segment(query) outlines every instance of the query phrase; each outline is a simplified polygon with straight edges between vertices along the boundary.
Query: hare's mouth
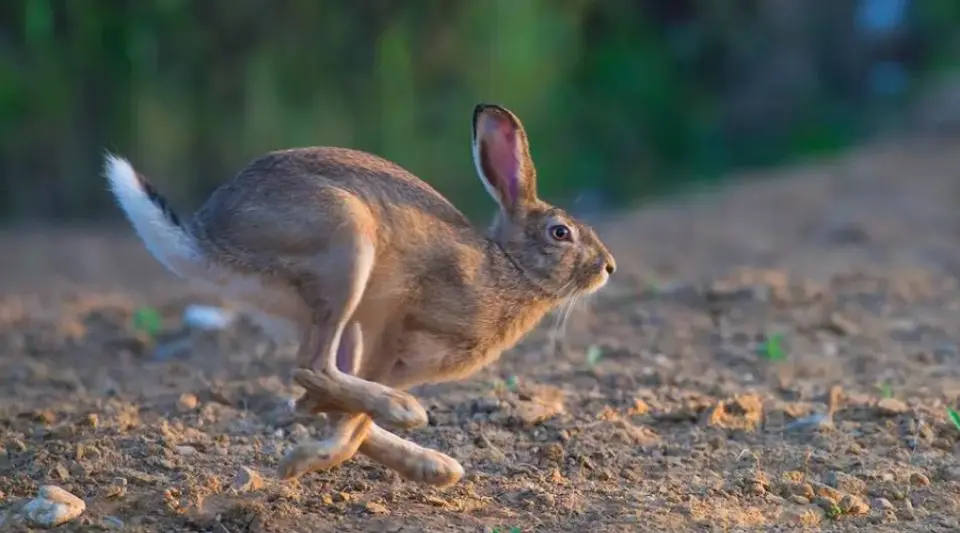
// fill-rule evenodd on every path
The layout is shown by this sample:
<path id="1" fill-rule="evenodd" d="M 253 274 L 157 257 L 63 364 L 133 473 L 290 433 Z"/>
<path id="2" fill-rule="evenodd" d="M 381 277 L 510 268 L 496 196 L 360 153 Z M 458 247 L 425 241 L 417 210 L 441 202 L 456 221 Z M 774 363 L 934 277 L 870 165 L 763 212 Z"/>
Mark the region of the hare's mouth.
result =
<path id="1" fill-rule="evenodd" d="M 586 288 L 585 293 L 586 295 L 590 295 L 595 293 L 607 285 L 611 276 L 608 272 L 602 271 L 599 275 L 594 277 L 591 284 Z"/>

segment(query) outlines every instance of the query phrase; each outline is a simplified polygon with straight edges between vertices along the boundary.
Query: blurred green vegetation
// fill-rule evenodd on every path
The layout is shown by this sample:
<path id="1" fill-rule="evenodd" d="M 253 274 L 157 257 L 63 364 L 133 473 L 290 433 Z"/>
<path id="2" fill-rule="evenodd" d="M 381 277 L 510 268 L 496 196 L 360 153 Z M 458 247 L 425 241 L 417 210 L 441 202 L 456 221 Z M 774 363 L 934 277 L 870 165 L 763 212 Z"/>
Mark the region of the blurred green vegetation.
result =
<path id="1" fill-rule="evenodd" d="M 587 191 L 625 202 L 695 179 L 709 180 L 732 168 L 773 163 L 793 156 L 835 150 L 876 130 L 879 117 L 905 103 L 929 73 L 954 64 L 960 6 L 956 0 L 899 1 L 907 7 L 901 25 L 879 37 L 858 31 L 857 20 L 867 2 L 850 0 L 761 0 L 720 2 L 713 0 L 365 0 L 6 0 L 0 4 L 0 219 L 46 219 L 116 216 L 99 172 L 104 149 L 125 154 L 185 211 L 198 205 L 205 195 L 257 154 L 277 148 L 308 145 L 342 145 L 368 150 L 397 161 L 427 180 L 473 215 L 490 208 L 474 175 L 469 150 L 469 115 L 476 101 L 500 102 L 517 112 L 527 125 L 545 197 L 567 202 Z"/>

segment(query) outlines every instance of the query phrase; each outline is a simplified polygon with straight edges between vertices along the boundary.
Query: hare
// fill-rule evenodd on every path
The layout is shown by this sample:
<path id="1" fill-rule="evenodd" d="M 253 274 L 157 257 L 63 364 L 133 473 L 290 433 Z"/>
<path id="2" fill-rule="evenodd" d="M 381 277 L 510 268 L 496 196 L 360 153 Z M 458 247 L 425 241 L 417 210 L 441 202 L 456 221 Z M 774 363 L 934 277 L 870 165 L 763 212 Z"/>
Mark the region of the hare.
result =
<path id="1" fill-rule="evenodd" d="M 396 164 L 369 153 L 338 147 L 309 147 L 270 152 L 251 161 L 236 177 L 218 187 L 189 221 L 180 218 L 145 177 L 137 173 L 127 160 L 107 153 L 105 173 L 116 199 L 149 251 L 175 275 L 209 284 L 298 336 L 299 344 L 294 380 L 308 391 L 296 402 L 298 411 L 330 413 L 334 432 L 328 440 L 300 445 L 280 462 L 279 477 L 288 479 L 342 463 L 359 452 L 397 471 L 402 477 L 442 487 L 456 483 L 465 471 L 455 459 L 400 438 L 377 423 L 409 429 L 427 424 L 426 410 L 405 390 L 420 384 L 464 379 L 493 361 L 535 327 L 545 315 L 573 297 L 598 291 L 615 271 L 615 259 L 590 227 L 537 197 L 536 173 L 524 128 L 515 114 L 499 105 L 478 104 L 472 115 L 472 152 L 479 178 L 500 207 L 486 233 L 477 230 L 460 211 L 429 185 Z"/>

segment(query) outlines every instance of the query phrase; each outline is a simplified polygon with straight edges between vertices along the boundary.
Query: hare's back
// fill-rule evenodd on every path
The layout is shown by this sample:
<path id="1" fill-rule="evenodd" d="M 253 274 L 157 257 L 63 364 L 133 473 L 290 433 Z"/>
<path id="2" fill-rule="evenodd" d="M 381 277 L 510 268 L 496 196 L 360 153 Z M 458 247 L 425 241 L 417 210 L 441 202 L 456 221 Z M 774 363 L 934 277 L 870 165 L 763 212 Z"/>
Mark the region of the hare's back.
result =
<path id="1" fill-rule="evenodd" d="M 324 232 L 342 227 L 351 210 L 363 209 L 377 224 L 387 227 L 407 227 L 411 224 L 436 228 L 470 228 L 469 222 L 460 211 L 428 184 L 397 164 L 372 154 L 352 149 L 332 147 L 310 147 L 270 152 L 253 160 L 232 180 L 220 186 L 199 211 L 195 220 L 199 231 L 213 241 L 219 241 L 220 247 L 259 248 L 269 243 L 278 248 L 286 241 L 297 242 L 296 248 L 322 237 Z"/>
<path id="2" fill-rule="evenodd" d="M 396 163 L 370 153 L 354 149 L 334 147 L 312 147 L 283 150 L 269 153 L 255 160 L 237 177 L 237 181 L 266 182 L 260 186 L 298 189 L 302 187 L 311 188 L 332 186 L 349 192 L 378 208 L 414 208 L 451 221 L 465 222 L 462 213 L 430 185 Z"/>

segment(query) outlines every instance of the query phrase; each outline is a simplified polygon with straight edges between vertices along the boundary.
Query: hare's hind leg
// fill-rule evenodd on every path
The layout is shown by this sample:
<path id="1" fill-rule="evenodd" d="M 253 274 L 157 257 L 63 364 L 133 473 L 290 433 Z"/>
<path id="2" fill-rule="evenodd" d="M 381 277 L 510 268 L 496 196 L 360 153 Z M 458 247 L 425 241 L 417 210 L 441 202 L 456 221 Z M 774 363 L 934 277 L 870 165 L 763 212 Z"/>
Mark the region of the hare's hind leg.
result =
<path id="1" fill-rule="evenodd" d="M 297 412 L 314 414 L 327 411 L 333 429 L 330 437 L 322 441 L 313 441 L 298 445 L 281 460 L 278 470 L 279 477 L 284 480 L 299 477 L 310 472 L 332 468 L 352 458 L 369 433 L 372 421 L 366 413 L 347 413 L 331 412 L 330 406 L 324 404 L 324 400 L 308 392 L 295 402 Z M 338 348 L 338 366 L 343 362 L 342 370 L 348 374 L 356 374 L 363 352 L 362 334 L 358 324 L 354 321 L 345 331 Z"/>
<path id="2" fill-rule="evenodd" d="M 337 245 L 321 257 L 314 258 L 300 277 L 298 290 L 311 312 L 310 322 L 305 325 L 294 379 L 311 393 L 319 395 L 337 411 L 352 413 L 364 412 L 393 425 L 410 429 L 427 424 L 427 413 L 417 400 L 407 393 L 345 373 L 337 365 L 338 348 L 349 321 L 361 300 L 373 267 L 375 253 L 371 238 L 363 232 L 363 212 L 357 214 L 354 227 L 341 227 Z"/>
<path id="3" fill-rule="evenodd" d="M 429 484 L 441 488 L 450 486 L 458 482 L 464 474 L 464 469 L 455 459 L 437 451 L 420 446 L 413 442 L 402 438 L 375 424 L 370 424 L 366 434 L 354 433 L 355 440 L 342 444 L 336 457 L 348 460 L 345 454 L 359 452 L 395 471 L 402 477 L 412 481 Z M 337 464 L 327 460 L 325 455 L 332 447 L 323 447 L 316 443 L 301 445 L 282 460 L 280 471 L 281 478 L 287 479 Z M 318 398 L 308 393 L 298 399 L 296 407 L 299 412 L 314 413 L 325 412 L 329 408 Z M 353 422 L 341 417 L 336 424 L 335 434 L 345 433 Z"/>
<path id="4" fill-rule="evenodd" d="M 281 460 L 278 470 L 279 477 L 284 480 L 299 477 L 310 472 L 332 468 L 352 458 L 369 433 L 373 422 L 366 413 L 331 414 L 330 418 L 334 431 L 330 438 L 322 441 L 313 441 L 298 445 Z"/>
<path id="5" fill-rule="evenodd" d="M 373 423 L 368 435 L 359 448 L 359 452 L 396 471 L 403 477 L 409 480 L 428 484 L 442 488 L 455 484 L 463 477 L 464 469 L 455 459 L 437 451 L 420 446 L 413 442 L 402 438 Z"/>

